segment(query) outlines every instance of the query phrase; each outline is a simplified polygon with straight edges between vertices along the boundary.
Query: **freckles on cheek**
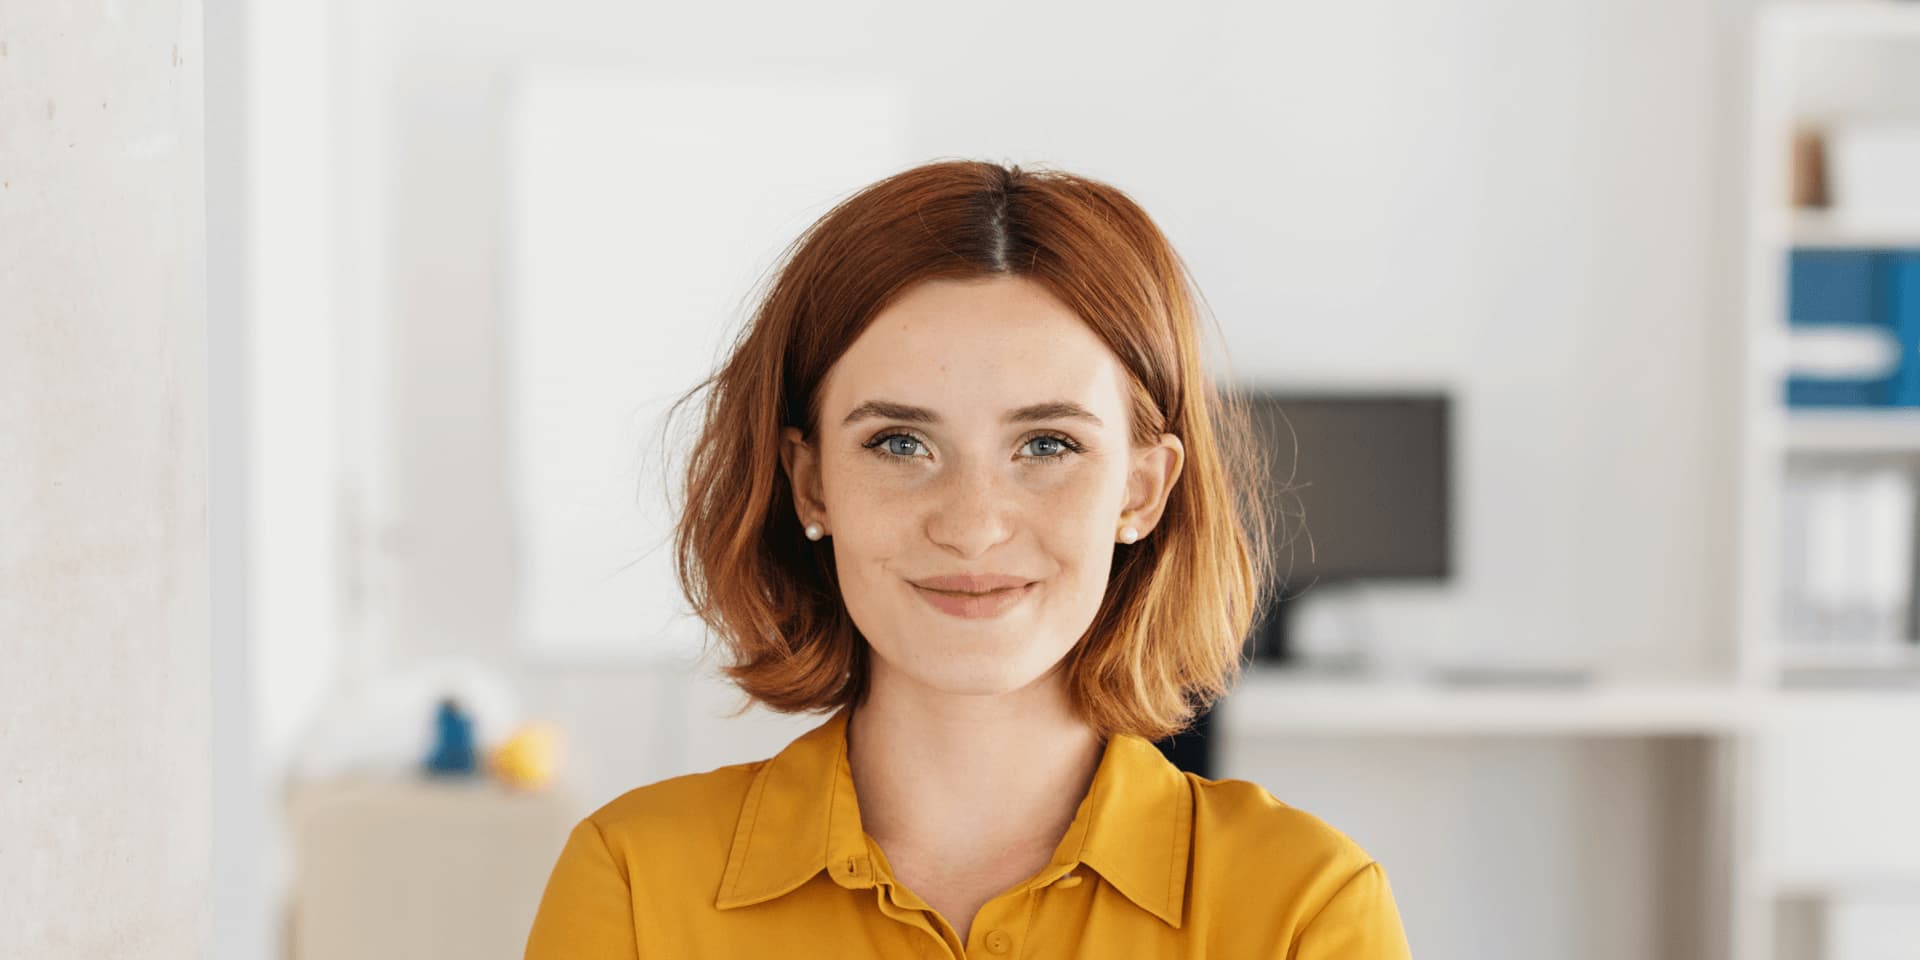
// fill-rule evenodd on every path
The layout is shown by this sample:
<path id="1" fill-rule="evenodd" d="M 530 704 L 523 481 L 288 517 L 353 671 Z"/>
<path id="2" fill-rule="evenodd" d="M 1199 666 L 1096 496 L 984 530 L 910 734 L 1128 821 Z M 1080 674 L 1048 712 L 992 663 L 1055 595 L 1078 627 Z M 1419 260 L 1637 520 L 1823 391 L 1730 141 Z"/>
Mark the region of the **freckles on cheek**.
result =
<path id="1" fill-rule="evenodd" d="M 1107 519 L 1103 511 L 1103 504 L 1099 497 L 1087 493 L 1080 496 L 1049 504 L 1038 513 L 1038 521 L 1044 525 L 1045 539 L 1050 542 L 1063 545 L 1071 544 L 1076 554 L 1089 549 L 1088 544 L 1100 542 L 1107 534 Z"/>
<path id="2" fill-rule="evenodd" d="M 863 524 L 866 518 L 881 515 L 883 506 L 889 498 L 883 475 L 877 475 L 873 465 L 865 464 L 857 455 L 847 454 L 823 473 L 825 505 L 834 517 L 837 527 L 851 528 Z"/>
<path id="3" fill-rule="evenodd" d="M 845 474 L 845 481 L 835 490 L 827 507 L 833 516 L 836 548 L 845 560 L 851 561 L 861 569 L 884 571 L 891 568 L 893 556 L 907 551 L 907 535 L 911 532 L 912 512 L 909 505 L 892 489 L 861 476 L 856 471 Z"/>

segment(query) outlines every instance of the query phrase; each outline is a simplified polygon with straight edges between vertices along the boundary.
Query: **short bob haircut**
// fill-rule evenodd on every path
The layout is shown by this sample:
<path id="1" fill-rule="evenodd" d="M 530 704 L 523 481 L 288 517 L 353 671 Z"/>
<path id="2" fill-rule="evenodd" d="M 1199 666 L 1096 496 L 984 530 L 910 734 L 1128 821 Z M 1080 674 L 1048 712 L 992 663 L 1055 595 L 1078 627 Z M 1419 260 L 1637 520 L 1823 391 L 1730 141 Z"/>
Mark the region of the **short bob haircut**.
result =
<path id="1" fill-rule="evenodd" d="M 944 159 L 894 174 L 841 200 L 790 244 L 756 294 L 751 314 L 718 370 L 675 402 L 674 409 L 709 389 L 700 433 L 690 447 L 674 539 L 674 560 L 683 593 L 728 658 L 722 670 L 749 698 L 779 712 L 825 712 L 864 699 L 870 651 L 840 597 L 831 539 L 805 540 L 779 456 L 781 429 L 790 424 L 816 439 L 820 385 L 837 359 L 893 299 L 920 280 L 1015 276 L 1037 281 L 1075 311 L 1108 346 L 1129 376 L 1131 431 L 1138 446 L 1169 432 L 1182 439 L 1186 460 L 1156 531 L 1133 544 L 1116 544 L 1106 599 L 1064 664 L 1073 707 L 1102 737 L 1121 731 L 1156 740 L 1180 732 L 1238 680 L 1247 635 L 1268 592 L 1270 516 L 1260 495 L 1268 463 L 1253 441 L 1244 399 L 1210 381 L 1202 368 L 1196 289 L 1186 266 L 1145 211 L 1115 187 L 1063 171 Z"/>

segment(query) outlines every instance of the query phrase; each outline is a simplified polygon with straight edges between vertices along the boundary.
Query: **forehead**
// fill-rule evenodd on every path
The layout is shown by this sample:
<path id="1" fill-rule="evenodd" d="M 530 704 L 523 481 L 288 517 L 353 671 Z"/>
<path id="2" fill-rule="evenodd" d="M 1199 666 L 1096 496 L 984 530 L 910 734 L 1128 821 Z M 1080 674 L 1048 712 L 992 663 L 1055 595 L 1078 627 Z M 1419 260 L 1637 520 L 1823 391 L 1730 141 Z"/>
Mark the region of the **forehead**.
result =
<path id="1" fill-rule="evenodd" d="M 976 280 L 929 280 L 910 288 L 881 311 L 830 370 L 822 394 L 823 413 L 830 424 L 852 406 L 876 399 L 928 406 L 955 420 L 995 418 L 1007 410 L 1035 402 L 1070 400 L 1088 407 L 1110 425 L 1122 422 L 1124 372 L 1118 360 L 1080 316 L 1039 283 L 1024 278 L 998 277 Z"/>

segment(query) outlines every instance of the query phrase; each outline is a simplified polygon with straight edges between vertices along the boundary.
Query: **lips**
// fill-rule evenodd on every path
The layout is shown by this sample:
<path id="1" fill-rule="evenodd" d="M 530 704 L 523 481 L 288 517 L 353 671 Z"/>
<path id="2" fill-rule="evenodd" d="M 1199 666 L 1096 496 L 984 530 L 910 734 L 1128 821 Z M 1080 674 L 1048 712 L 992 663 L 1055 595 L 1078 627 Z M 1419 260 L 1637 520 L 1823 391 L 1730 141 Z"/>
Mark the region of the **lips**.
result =
<path id="1" fill-rule="evenodd" d="M 1020 603 L 1037 588 L 1035 583 L 1019 581 L 1019 585 L 1009 586 L 981 593 L 952 592 L 930 589 L 918 582 L 913 583 L 916 593 L 937 609 L 947 614 L 964 619 L 982 619 L 1000 616 Z"/>
<path id="2" fill-rule="evenodd" d="M 936 576 L 911 582 L 919 595 L 935 608 L 949 615 L 966 619 L 983 619 L 1001 615 L 1020 603 L 1036 588 L 1036 582 L 1025 577 L 993 573 Z"/>
<path id="3" fill-rule="evenodd" d="M 971 574 L 967 575 L 949 575 L 933 577 L 912 581 L 916 585 L 929 590 L 957 594 L 984 594 L 994 591 L 1024 586 L 1031 582 L 1029 578 L 998 574 Z"/>

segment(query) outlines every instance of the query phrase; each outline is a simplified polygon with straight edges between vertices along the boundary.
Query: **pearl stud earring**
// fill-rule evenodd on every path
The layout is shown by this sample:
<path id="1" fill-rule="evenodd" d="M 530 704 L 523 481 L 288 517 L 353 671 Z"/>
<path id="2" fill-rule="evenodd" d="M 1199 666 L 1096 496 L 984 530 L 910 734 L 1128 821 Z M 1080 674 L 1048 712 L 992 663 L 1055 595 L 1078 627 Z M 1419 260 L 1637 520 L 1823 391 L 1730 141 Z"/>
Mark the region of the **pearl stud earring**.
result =
<path id="1" fill-rule="evenodd" d="M 1139 531 L 1130 525 L 1122 529 L 1121 534 L 1122 541 L 1128 544 L 1134 543 L 1139 538 Z"/>
<path id="2" fill-rule="evenodd" d="M 820 525 L 816 523 L 809 523 L 804 530 L 808 540 L 817 541 L 821 539 L 823 535 L 823 531 Z"/>

